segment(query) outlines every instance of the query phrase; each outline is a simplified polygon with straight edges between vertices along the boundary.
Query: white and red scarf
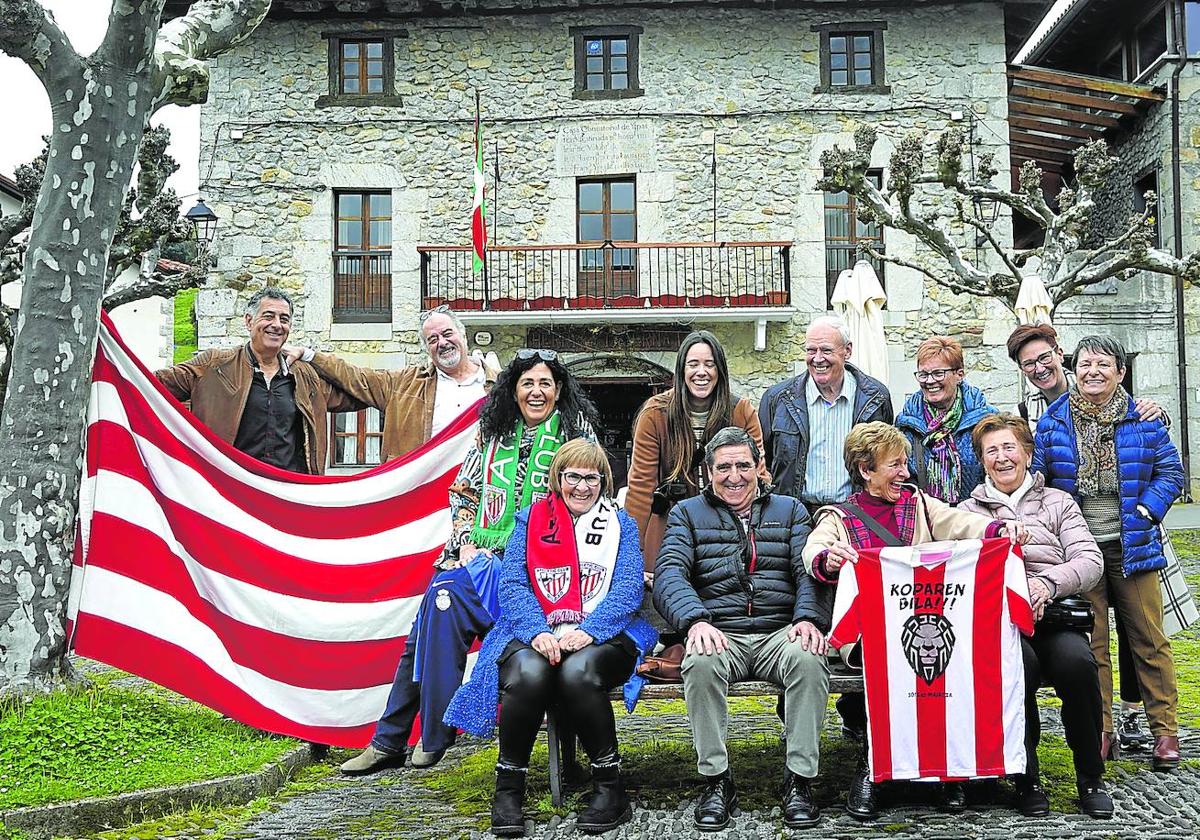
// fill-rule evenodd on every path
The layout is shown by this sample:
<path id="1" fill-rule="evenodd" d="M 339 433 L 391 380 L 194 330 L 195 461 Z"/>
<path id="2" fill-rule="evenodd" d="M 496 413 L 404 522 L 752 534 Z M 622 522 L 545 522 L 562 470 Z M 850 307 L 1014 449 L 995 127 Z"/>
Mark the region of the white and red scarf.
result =
<path id="1" fill-rule="evenodd" d="M 610 587 L 620 539 L 613 503 L 602 497 L 573 523 L 570 511 L 560 495 L 553 493 L 530 508 L 527 544 L 527 568 L 532 587 L 546 617 L 547 624 L 559 635 L 577 626 L 606 596 Z"/>

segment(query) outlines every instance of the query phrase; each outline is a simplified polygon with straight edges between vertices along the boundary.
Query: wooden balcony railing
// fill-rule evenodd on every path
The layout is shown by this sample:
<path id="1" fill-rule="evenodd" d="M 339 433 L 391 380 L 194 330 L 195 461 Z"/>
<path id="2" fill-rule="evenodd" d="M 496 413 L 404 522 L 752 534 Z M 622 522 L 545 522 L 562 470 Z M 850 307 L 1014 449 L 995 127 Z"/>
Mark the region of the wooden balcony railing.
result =
<path id="1" fill-rule="evenodd" d="M 495 246 L 488 251 L 483 272 L 472 273 L 472 254 L 469 246 L 419 245 L 423 304 L 426 309 L 444 302 L 459 310 L 529 310 L 679 307 L 727 308 L 734 307 L 778 307 L 790 304 L 790 242 L 660 243 L 609 242 L 593 244 Z"/>
<path id="2" fill-rule="evenodd" d="M 334 274 L 333 315 L 335 321 L 346 322 L 389 322 L 391 318 L 391 298 L 392 280 L 390 251 L 358 251 L 338 250 L 333 252 Z"/>

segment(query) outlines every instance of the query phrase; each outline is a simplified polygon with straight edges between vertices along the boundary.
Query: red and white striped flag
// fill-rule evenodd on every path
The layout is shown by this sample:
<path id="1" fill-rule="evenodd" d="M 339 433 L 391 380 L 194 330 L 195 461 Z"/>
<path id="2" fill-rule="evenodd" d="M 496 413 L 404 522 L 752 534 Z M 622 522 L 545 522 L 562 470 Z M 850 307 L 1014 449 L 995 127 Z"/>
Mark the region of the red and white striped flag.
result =
<path id="1" fill-rule="evenodd" d="M 451 525 L 447 491 L 475 435 L 478 404 L 423 447 L 395 461 L 351 477 L 299 476 L 270 467 L 225 445 L 171 397 L 125 347 L 105 315 L 98 344 L 89 412 L 86 474 L 81 494 L 80 530 L 67 612 L 74 651 L 146 678 L 252 726 L 321 743 L 349 747 L 365 746 L 383 709 L 406 637 Z"/>

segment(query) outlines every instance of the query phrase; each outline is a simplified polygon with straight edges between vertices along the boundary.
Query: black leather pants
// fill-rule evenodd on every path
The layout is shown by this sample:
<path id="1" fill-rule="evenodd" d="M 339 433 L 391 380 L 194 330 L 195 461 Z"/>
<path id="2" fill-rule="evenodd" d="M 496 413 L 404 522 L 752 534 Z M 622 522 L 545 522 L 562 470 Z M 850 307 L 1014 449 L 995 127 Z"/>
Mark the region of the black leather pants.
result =
<path id="1" fill-rule="evenodd" d="M 513 641 L 501 656 L 500 664 L 499 765 L 517 768 L 526 768 L 541 722 L 549 708 L 567 717 L 593 764 L 605 764 L 615 760 L 617 753 L 615 722 L 608 692 L 625 681 L 631 674 L 636 660 L 636 648 L 631 639 L 622 634 L 609 642 L 589 645 L 580 650 L 564 654 L 558 666 L 552 666 L 546 658 L 524 643 Z"/>

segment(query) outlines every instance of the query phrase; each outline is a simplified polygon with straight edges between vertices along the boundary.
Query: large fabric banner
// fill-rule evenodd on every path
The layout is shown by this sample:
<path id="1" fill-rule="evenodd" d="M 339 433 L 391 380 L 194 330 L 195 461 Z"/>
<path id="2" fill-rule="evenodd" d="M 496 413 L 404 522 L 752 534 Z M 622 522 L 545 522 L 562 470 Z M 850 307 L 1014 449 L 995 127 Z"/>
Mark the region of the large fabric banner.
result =
<path id="1" fill-rule="evenodd" d="M 104 317 L 92 381 L 78 541 L 68 611 L 74 651 L 154 681 L 251 726 L 325 744 L 362 748 L 384 706 L 397 664 L 435 560 L 451 531 L 447 489 L 475 436 L 478 404 L 426 445 L 400 459 L 354 476 L 309 477 L 278 470 L 244 455 L 218 439 L 178 403 L 130 353 Z"/>
<path id="2" fill-rule="evenodd" d="M 830 643 L 839 648 L 861 639 L 872 777 L 877 782 L 896 779 L 947 780 L 998 776 L 1024 772 L 1024 674 L 1020 635 L 1034 633 L 1022 553 L 1005 538 L 948 542 L 860 551 L 856 562 L 842 566 L 836 593 Z"/>

